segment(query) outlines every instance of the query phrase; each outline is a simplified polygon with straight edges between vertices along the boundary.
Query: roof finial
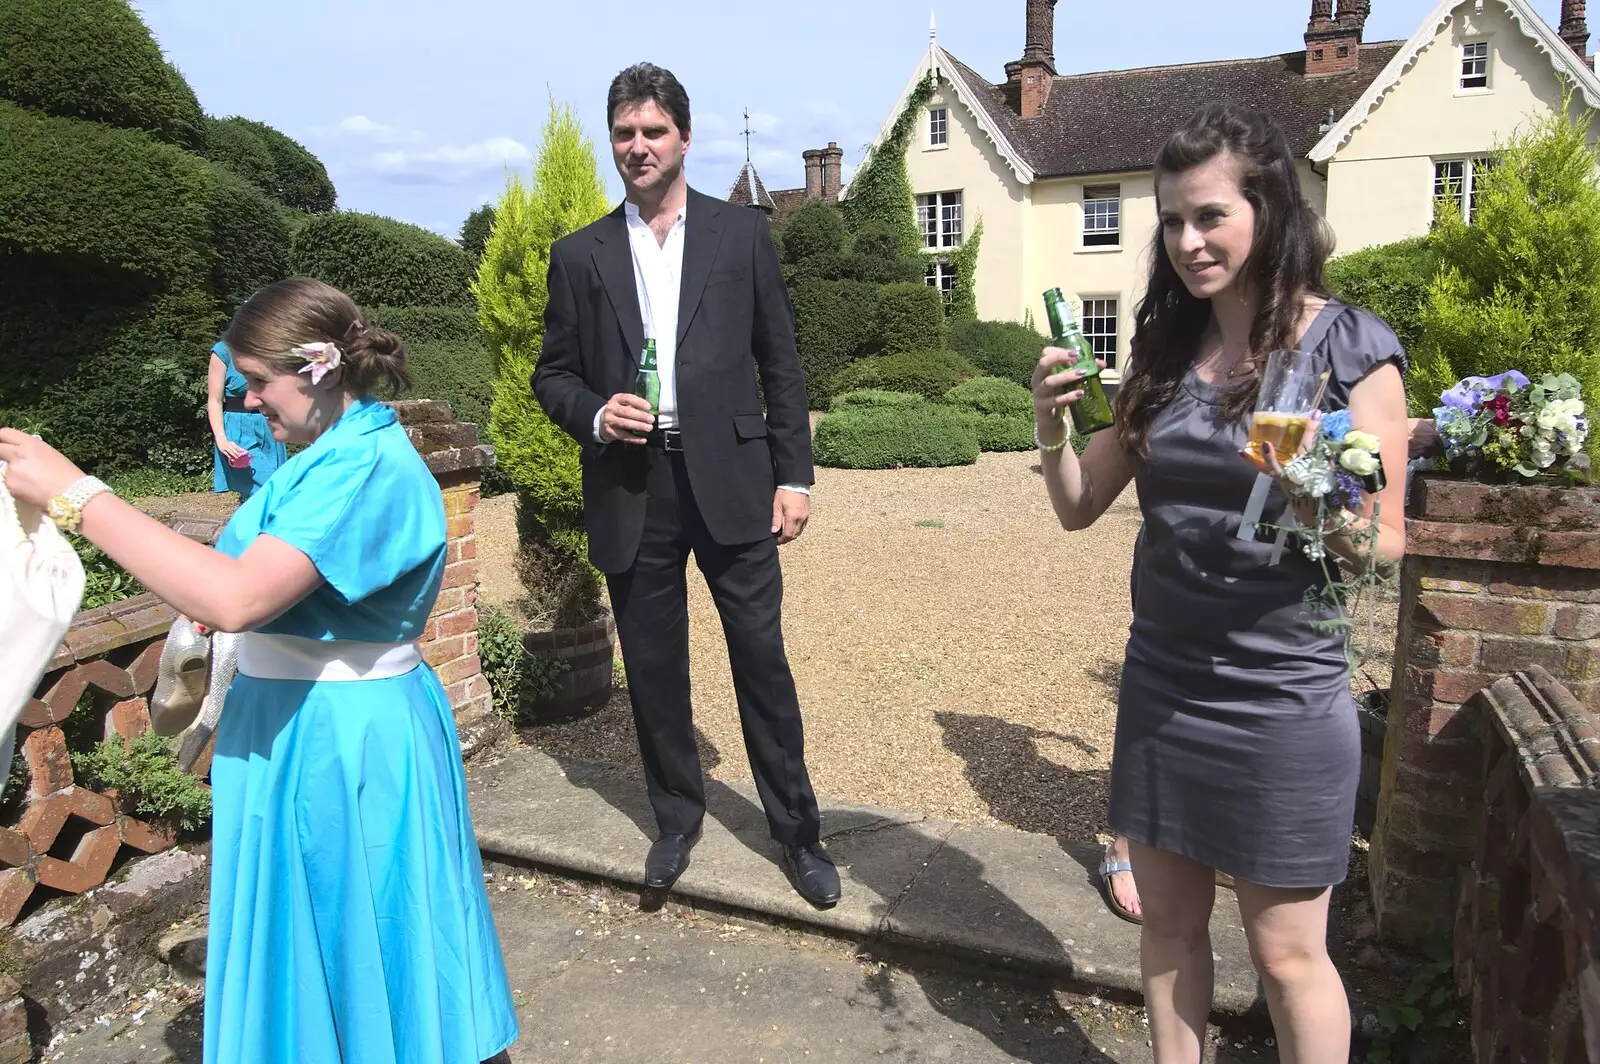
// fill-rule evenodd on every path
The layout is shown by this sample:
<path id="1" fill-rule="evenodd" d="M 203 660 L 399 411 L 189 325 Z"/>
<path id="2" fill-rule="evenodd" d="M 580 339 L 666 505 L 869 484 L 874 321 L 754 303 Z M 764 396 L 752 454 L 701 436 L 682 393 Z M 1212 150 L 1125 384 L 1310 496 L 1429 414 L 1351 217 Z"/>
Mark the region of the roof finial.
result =
<path id="1" fill-rule="evenodd" d="M 936 13 L 930 10 L 930 43 L 936 43 Z"/>
<path id="2" fill-rule="evenodd" d="M 750 138 L 753 134 L 749 126 L 749 114 L 747 106 L 744 110 L 745 129 L 741 132 L 746 144 L 746 163 L 748 166 L 751 162 Z"/>

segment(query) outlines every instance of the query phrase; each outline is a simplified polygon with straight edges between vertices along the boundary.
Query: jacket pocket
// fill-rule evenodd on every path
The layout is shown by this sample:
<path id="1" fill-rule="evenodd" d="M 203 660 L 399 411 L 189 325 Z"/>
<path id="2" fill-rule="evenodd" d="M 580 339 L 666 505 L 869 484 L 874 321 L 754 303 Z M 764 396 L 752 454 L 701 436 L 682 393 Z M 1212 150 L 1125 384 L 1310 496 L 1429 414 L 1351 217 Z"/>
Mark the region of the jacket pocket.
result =
<path id="1" fill-rule="evenodd" d="M 741 270 L 724 270 L 711 273 L 705 285 L 709 288 L 718 285 L 743 281 L 747 275 Z"/>
<path id="2" fill-rule="evenodd" d="M 741 439 L 750 439 L 765 438 L 768 434 L 768 427 L 762 414 L 734 414 L 733 418 L 736 434 Z"/>

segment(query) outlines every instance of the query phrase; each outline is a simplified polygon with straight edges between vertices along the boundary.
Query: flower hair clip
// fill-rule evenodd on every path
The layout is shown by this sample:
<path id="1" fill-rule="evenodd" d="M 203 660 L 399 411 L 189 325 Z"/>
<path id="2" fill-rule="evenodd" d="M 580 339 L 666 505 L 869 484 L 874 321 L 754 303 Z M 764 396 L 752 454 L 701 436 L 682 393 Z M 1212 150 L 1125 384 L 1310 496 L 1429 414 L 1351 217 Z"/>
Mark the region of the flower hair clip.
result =
<path id="1" fill-rule="evenodd" d="M 340 366 L 342 355 L 340 350 L 335 344 L 328 342 L 317 342 L 294 347 L 289 353 L 302 359 L 308 364 L 298 371 L 310 375 L 313 385 L 319 385 L 326 374 Z"/>

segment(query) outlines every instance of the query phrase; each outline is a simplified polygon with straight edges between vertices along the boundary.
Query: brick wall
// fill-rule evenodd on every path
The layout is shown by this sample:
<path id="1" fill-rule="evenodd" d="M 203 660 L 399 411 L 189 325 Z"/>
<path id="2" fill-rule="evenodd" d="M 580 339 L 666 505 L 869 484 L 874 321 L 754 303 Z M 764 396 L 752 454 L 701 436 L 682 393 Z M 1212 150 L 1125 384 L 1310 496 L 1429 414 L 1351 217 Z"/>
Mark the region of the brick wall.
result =
<path id="1" fill-rule="evenodd" d="M 1459 990 L 1471 1002 L 1473 1059 L 1478 1064 L 1577 1064 L 1600 1059 L 1600 972 L 1592 949 L 1600 875 L 1600 749 L 1595 716 L 1545 670 L 1536 665 L 1495 682 L 1475 698 L 1484 753 L 1477 795 L 1481 799 L 1472 867 L 1462 871 L 1454 943 Z"/>
<path id="2" fill-rule="evenodd" d="M 1455 891 L 1459 869 L 1472 861 L 1483 746 L 1473 696 L 1487 685 L 1517 669 L 1540 664 L 1592 709 L 1600 704 L 1600 489 L 1485 485 L 1422 475 L 1414 481 L 1408 508 L 1407 556 L 1403 566 L 1399 632 L 1389 710 L 1380 796 L 1369 867 L 1379 928 L 1386 935 L 1406 939 L 1447 929 L 1450 908 L 1439 903 Z"/>

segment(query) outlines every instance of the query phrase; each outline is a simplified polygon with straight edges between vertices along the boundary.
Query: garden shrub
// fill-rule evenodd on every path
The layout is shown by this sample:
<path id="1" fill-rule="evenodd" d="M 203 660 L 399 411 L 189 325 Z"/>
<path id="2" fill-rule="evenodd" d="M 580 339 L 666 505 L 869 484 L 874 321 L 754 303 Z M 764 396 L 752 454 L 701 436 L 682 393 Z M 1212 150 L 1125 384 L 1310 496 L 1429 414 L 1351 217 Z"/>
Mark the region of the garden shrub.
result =
<path id="1" fill-rule="evenodd" d="M 226 167 L 264 193 L 270 194 L 275 178 L 275 162 L 265 143 L 244 119 L 236 117 L 223 119 L 207 115 L 204 120 L 205 138 L 200 154 L 212 161 Z"/>
<path id="2" fill-rule="evenodd" d="M 887 355 L 941 348 L 946 347 L 946 335 L 943 298 L 937 289 L 922 283 L 884 285 L 879 291 L 881 334 L 881 351 Z"/>
<path id="3" fill-rule="evenodd" d="M 480 338 L 471 342 L 448 340 L 406 344 L 407 366 L 414 382 L 409 396 L 418 399 L 437 399 L 449 402 L 456 420 L 479 425 L 481 438 L 487 434 L 496 373 L 493 355 Z"/>
<path id="4" fill-rule="evenodd" d="M 426 229 L 379 216 L 354 212 L 331 212 L 311 217 L 295 234 L 291 242 L 291 267 L 294 273 L 313 276 L 345 291 L 359 304 L 470 306 L 471 264 L 465 252 L 453 242 Z"/>
<path id="5" fill-rule="evenodd" d="M 409 350 L 413 344 L 449 343 L 485 343 L 475 308 L 460 306 L 369 306 L 361 308 L 362 322 L 394 332 L 407 344 Z"/>
<path id="6" fill-rule="evenodd" d="M 1031 386 L 1032 374 L 1049 339 L 1028 326 L 1012 322 L 992 321 L 955 321 L 950 324 L 949 347 L 965 357 L 985 375 L 1011 381 L 1026 388 Z"/>
<path id="7" fill-rule="evenodd" d="M 818 464 L 829 467 L 860 469 L 879 469 L 962 465 L 976 462 L 980 449 L 973 417 L 967 412 L 948 407 L 932 405 L 911 410 L 886 407 L 849 409 L 824 416 L 816 425 L 814 449 Z"/>
<path id="8" fill-rule="evenodd" d="M 52 115 L 85 119 L 116 127 L 141 130 L 159 140 L 193 150 L 205 142 L 201 110 L 191 87 L 165 59 L 139 14 L 124 0 L 0 0 L 0 97 Z M 11 133 L 5 130 L 0 137 L 11 153 Z"/>
<path id="9" fill-rule="evenodd" d="M 834 397 L 829 406 L 831 413 L 851 409 L 886 409 L 907 410 L 919 408 L 927 405 L 927 399 L 922 395 L 873 389 L 865 389 L 843 393 Z"/>
<path id="10" fill-rule="evenodd" d="M 833 377 L 829 393 L 836 394 L 864 389 L 871 389 L 918 394 L 932 400 L 941 400 L 950 389 L 963 382 L 979 375 L 975 367 L 956 352 L 945 350 L 929 350 L 863 358 L 847 366 Z"/>
<path id="11" fill-rule="evenodd" d="M 213 180 L 206 164 L 195 156 L 137 133 L 81 120 L 46 116 L 0 100 L 0 241 L 19 249 L 82 264 L 97 264 L 148 279 L 202 283 L 211 265 L 209 201 Z"/>
<path id="12" fill-rule="evenodd" d="M 113 735 L 87 751 L 72 753 L 70 758 L 79 783 L 95 791 L 118 790 L 120 801 L 127 804 L 137 816 L 150 820 L 171 822 L 186 830 L 196 830 L 211 817 L 211 791 L 196 776 L 181 769 L 168 738 L 150 730 L 130 740 Z"/>
<path id="13" fill-rule="evenodd" d="M 1326 279 L 1329 289 L 1346 303 L 1372 311 L 1390 325 L 1408 351 L 1414 351 L 1421 337 L 1421 315 L 1438 264 L 1425 236 L 1368 248 L 1332 260 L 1327 264 Z"/>
<path id="14" fill-rule="evenodd" d="M 838 208 L 821 200 L 813 200 L 799 207 L 784 220 L 782 242 L 783 262 L 791 264 L 799 264 L 818 255 L 838 256 L 843 252 L 846 236 L 844 221 Z"/>
<path id="15" fill-rule="evenodd" d="M 486 203 L 471 212 L 463 224 L 460 233 L 460 244 L 467 253 L 474 266 L 479 262 L 492 229 L 495 215 L 494 205 Z"/>
<path id="16" fill-rule="evenodd" d="M 214 252 L 211 274 L 212 288 L 223 311 L 230 314 L 258 289 L 288 275 L 290 235 L 288 227 L 273 201 L 238 174 L 223 166 L 213 165 L 210 169 L 211 192 L 210 199 L 211 241 Z"/>
<path id="17" fill-rule="evenodd" d="M 796 340 L 811 406 L 822 410 L 831 396 L 833 378 L 851 362 L 875 349 L 877 343 L 878 289 L 873 285 L 857 281 L 807 279 L 798 282 L 793 293 Z"/>
<path id="18" fill-rule="evenodd" d="M 273 179 L 271 187 L 264 190 L 274 199 L 286 207 L 311 214 L 324 213 L 335 209 L 336 191 L 323 163 L 302 144 L 273 127 L 251 119 L 236 118 L 231 120 L 251 130 L 265 147 L 273 162 Z"/>
<path id="19" fill-rule="evenodd" d="M 975 425 L 981 449 L 985 451 L 1022 451 L 1033 449 L 1033 401 L 1031 391 L 1010 381 L 992 377 L 978 377 L 953 387 L 945 396 L 946 403 L 972 412 L 976 419 Z"/>

